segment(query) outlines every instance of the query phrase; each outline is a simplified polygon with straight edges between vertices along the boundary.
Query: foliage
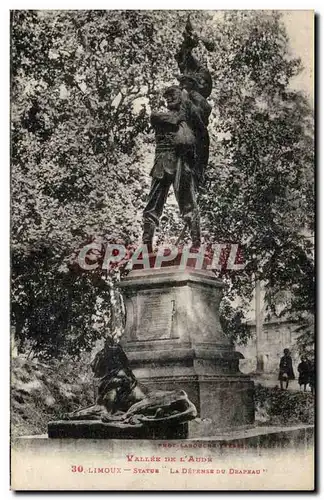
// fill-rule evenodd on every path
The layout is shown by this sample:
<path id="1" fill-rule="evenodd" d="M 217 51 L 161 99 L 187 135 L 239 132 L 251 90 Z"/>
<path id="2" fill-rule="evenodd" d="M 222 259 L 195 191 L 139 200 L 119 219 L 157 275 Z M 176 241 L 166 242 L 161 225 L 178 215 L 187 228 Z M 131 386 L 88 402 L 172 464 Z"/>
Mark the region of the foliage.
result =
<path id="1" fill-rule="evenodd" d="M 153 158 L 153 134 L 149 127 L 149 111 L 158 104 L 162 87 L 174 81 L 174 74 L 178 72 L 173 54 L 180 42 L 187 15 L 185 11 L 21 11 L 11 12 L 11 45 L 12 229 L 12 320 L 21 349 L 31 341 L 35 353 L 58 357 L 67 352 L 74 355 L 91 348 L 96 339 L 108 334 L 121 335 L 123 305 L 113 286 L 119 274 L 110 275 L 77 270 L 71 256 L 86 243 L 99 239 L 103 245 L 115 241 L 131 245 L 138 243 L 141 229 L 141 215 L 149 185 L 149 173 Z M 260 12 L 227 12 L 219 22 L 210 11 L 194 11 L 191 20 L 216 42 L 217 50 L 209 54 L 200 48 L 201 56 L 207 60 L 213 76 L 214 89 L 210 99 L 213 109 L 210 126 L 211 150 L 206 184 L 200 194 L 205 242 L 241 242 L 247 264 L 244 272 L 221 272 L 227 286 L 227 298 L 244 297 L 247 301 L 252 294 L 255 274 L 266 283 L 268 302 L 273 309 L 280 291 L 290 289 L 290 313 L 297 314 L 312 311 L 314 298 L 312 242 L 304 234 L 313 231 L 313 203 L 312 114 L 306 99 L 289 87 L 289 80 L 300 71 L 300 62 L 289 56 L 289 43 L 278 13 Z M 159 243 L 180 232 L 181 223 L 173 205 L 169 203 L 158 237 Z M 224 307 L 224 328 L 244 337 L 243 308 L 234 312 L 228 303 Z"/>
<path id="2" fill-rule="evenodd" d="M 306 355 L 309 360 L 315 361 L 315 325 L 314 316 L 310 314 L 304 315 L 299 326 L 296 331 L 299 335 L 296 342 L 298 350 L 301 356 Z"/>
<path id="3" fill-rule="evenodd" d="M 13 11 L 12 16 L 12 236 L 12 319 L 22 348 L 27 337 L 34 339 L 35 352 L 58 356 L 67 349 L 70 353 L 90 347 L 97 336 L 107 332 L 107 325 L 98 333 L 95 308 L 98 296 L 106 304 L 107 314 L 111 314 L 111 280 L 93 273 L 80 273 L 69 267 L 71 253 L 99 235 L 106 241 L 136 242 L 139 238 L 141 214 L 149 182 L 147 174 L 139 166 L 144 163 L 143 149 L 147 149 L 148 108 L 141 98 L 149 95 L 153 104 L 158 97 L 158 83 L 172 77 L 172 65 L 167 64 L 176 33 L 179 41 L 181 35 L 177 27 L 185 15 L 127 11 Z M 161 29 L 167 20 L 167 30 Z"/>
<path id="4" fill-rule="evenodd" d="M 301 392 L 280 390 L 278 387 L 270 388 L 257 384 L 255 387 L 255 397 L 256 411 L 265 410 L 269 419 L 268 423 L 275 425 L 290 425 L 302 423 L 305 424 L 314 424 L 314 396 L 309 392 Z"/>
<path id="5" fill-rule="evenodd" d="M 304 95 L 291 89 L 290 80 L 302 70 L 300 62 L 289 55 L 289 42 L 279 13 L 255 12 L 231 12 L 225 14 L 225 21 L 217 26 L 218 38 L 217 53 L 209 62 L 214 71 L 214 120 L 212 130 L 212 153 L 206 187 L 201 196 L 201 204 L 205 218 L 204 223 L 208 236 L 215 241 L 237 242 L 241 244 L 247 265 L 243 271 L 222 273 L 229 281 L 228 296 L 251 299 L 256 278 L 264 283 L 266 304 L 270 313 L 277 315 L 280 302 L 281 313 L 297 319 L 314 314 L 314 269 L 312 233 L 314 229 L 314 169 L 313 146 L 313 114 L 307 99 Z"/>
<path id="6" fill-rule="evenodd" d="M 231 339 L 232 342 L 236 342 L 240 344 L 246 344 L 250 334 L 248 325 L 245 321 L 244 308 L 240 307 L 233 307 L 230 301 L 226 297 L 221 301 L 220 310 L 220 319 L 222 328 L 226 336 Z"/>
<path id="7" fill-rule="evenodd" d="M 63 360 L 59 362 L 53 358 L 49 364 L 44 364 L 21 357 L 12 358 L 11 383 L 11 426 L 12 436 L 30 435 L 47 433 L 47 425 L 50 420 L 59 419 L 62 414 L 94 403 L 95 395 L 92 374 L 88 368 L 89 358 L 84 355 L 77 363 L 66 355 Z"/>

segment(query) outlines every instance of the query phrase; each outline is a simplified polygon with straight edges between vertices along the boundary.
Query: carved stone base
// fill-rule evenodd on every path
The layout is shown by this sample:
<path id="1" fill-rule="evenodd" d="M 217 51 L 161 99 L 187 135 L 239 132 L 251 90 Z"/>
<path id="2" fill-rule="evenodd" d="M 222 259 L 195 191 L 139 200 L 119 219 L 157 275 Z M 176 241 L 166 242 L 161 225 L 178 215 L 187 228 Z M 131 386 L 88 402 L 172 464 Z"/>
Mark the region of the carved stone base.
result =
<path id="1" fill-rule="evenodd" d="M 215 277 L 211 271 L 188 269 L 180 271 L 175 268 L 162 268 L 164 269 L 134 270 L 120 284 L 124 295 L 127 313 L 126 327 L 122 342 L 136 378 L 151 390 L 168 390 L 183 389 L 197 408 L 199 418 L 206 422 L 199 428 L 213 430 L 248 426 L 254 423 L 254 385 L 250 378 L 239 371 L 239 359 L 243 358 L 242 354 L 238 353 L 223 332 L 219 320 L 219 305 L 221 298 L 223 283 Z M 194 427 L 191 422 L 189 429 Z"/>
<path id="2" fill-rule="evenodd" d="M 211 435 L 219 429 L 231 429 L 234 427 L 251 426 L 254 422 L 254 403 L 253 399 L 254 385 L 248 378 L 229 376 L 220 377 L 187 376 L 189 375 L 162 377 L 141 377 L 135 369 L 136 375 L 142 383 L 150 389 L 168 390 L 178 388 L 185 390 L 189 398 L 197 408 L 199 420 L 205 421 L 205 425 L 199 427 L 205 432 L 208 428 L 208 435 Z M 196 433 L 189 432 L 189 437 L 195 437 Z M 191 422 L 188 429 L 192 429 Z"/>

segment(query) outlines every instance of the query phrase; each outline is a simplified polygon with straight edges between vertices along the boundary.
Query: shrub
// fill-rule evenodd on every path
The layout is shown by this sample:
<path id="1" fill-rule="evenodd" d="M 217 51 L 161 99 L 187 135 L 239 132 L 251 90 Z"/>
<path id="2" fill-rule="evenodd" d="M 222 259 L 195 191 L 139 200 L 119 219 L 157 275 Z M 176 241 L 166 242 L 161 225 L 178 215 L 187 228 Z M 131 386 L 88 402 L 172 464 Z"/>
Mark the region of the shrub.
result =
<path id="1" fill-rule="evenodd" d="M 287 391 L 279 389 L 278 387 L 270 388 L 258 384 L 255 388 L 255 401 L 257 414 L 260 413 L 267 416 L 267 424 L 280 425 L 288 425 L 304 423 L 305 424 L 314 424 L 314 396 L 310 393 Z"/>

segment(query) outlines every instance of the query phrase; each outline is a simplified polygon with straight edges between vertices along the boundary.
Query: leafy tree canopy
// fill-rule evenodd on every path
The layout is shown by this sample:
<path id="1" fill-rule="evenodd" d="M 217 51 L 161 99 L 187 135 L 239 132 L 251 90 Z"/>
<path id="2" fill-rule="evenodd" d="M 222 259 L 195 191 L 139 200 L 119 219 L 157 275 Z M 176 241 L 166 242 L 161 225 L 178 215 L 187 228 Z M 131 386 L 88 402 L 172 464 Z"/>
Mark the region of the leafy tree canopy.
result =
<path id="1" fill-rule="evenodd" d="M 153 135 L 149 125 L 149 110 L 158 103 L 163 86 L 173 82 L 177 69 L 174 57 L 188 13 L 184 11 L 13 11 L 11 19 L 11 65 L 12 255 L 12 321 L 22 349 L 30 341 L 36 353 L 59 356 L 66 351 L 76 355 L 83 349 L 90 349 L 97 337 L 122 330 L 122 305 L 114 289 L 112 280 L 97 273 L 81 273 L 71 264 L 71 255 L 85 243 L 100 237 L 104 243 L 118 240 L 133 245 L 139 241 L 142 211 L 148 191 L 153 148 Z M 212 73 L 214 88 L 210 100 L 213 110 L 210 123 L 211 144 L 210 161 L 200 198 L 205 242 L 241 242 L 247 264 L 244 272 L 223 272 L 229 298 L 251 299 L 255 275 L 265 283 L 268 305 L 274 309 L 280 292 L 287 290 L 291 293 L 285 305 L 290 314 L 308 317 L 314 310 L 314 281 L 312 232 L 314 225 L 313 122 L 312 111 L 305 96 L 291 89 L 290 80 L 302 70 L 300 62 L 289 55 L 289 42 L 279 13 L 229 11 L 220 22 L 213 12 L 193 11 L 191 21 L 216 43 L 215 53 L 199 48 Z M 170 204 L 158 238 L 165 241 L 169 234 L 178 234 L 181 222 Z M 240 331 L 238 325 L 243 318 L 242 310 L 230 311 L 227 302 L 224 310 L 228 328 L 235 323 L 236 337 Z"/>

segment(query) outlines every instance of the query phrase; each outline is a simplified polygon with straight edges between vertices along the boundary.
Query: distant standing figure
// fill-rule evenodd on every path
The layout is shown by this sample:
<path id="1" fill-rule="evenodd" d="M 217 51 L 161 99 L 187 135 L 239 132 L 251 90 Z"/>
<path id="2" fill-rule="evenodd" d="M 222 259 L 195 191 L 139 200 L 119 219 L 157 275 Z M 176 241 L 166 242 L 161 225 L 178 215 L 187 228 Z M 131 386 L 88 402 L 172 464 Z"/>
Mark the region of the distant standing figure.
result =
<path id="1" fill-rule="evenodd" d="M 278 379 L 280 382 L 280 388 L 283 389 L 283 384 L 284 380 L 286 383 L 286 387 L 284 388 L 288 389 L 289 381 L 290 380 L 294 380 L 295 376 L 293 371 L 292 360 L 289 349 L 285 348 L 283 352 L 284 352 L 284 356 L 281 357 L 279 367 L 279 375 Z"/>
<path id="2" fill-rule="evenodd" d="M 306 391 L 306 387 L 310 382 L 310 371 L 311 367 L 309 362 L 305 356 L 301 356 L 301 361 L 299 364 L 297 370 L 298 368 L 299 375 L 298 382 L 301 388 L 302 384 L 304 387 L 304 392 Z"/>
<path id="3" fill-rule="evenodd" d="M 315 393 L 315 360 L 314 360 L 310 362 L 309 377 L 309 383 L 311 390 L 312 395 L 316 394 Z"/>

